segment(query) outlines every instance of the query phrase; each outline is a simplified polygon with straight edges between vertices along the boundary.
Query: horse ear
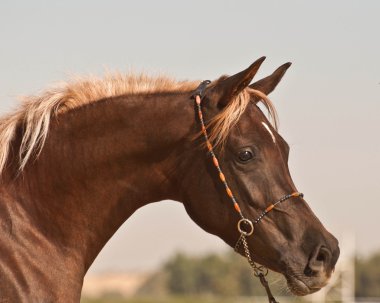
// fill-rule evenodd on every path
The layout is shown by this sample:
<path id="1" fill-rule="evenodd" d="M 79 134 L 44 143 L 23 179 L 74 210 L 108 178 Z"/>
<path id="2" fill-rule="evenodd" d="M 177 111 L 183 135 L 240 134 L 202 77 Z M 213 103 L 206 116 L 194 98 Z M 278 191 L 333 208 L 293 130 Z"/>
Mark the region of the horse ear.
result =
<path id="1" fill-rule="evenodd" d="M 270 75 L 250 85 L 249 87 L 253 89 L 258 90 L 267 95 L 271 93 L 276 87 L 284 75 L 287 70 L 291 65 L 291 63 L 289 62 L 284 64 L 278 68 Z"/>
<path id="2" fill-rule="evenodd" d="M 248 86 L 257 72 L 260 66 L 266 57 L 261 57 L 252 64 L 246 69 L 232 76 L 226 78 L 222 80 L 217 84 L 215 88 L 220 96 L 218 103 L 218 107 L 224 107 L 235 97 L 244 89 Z"/>

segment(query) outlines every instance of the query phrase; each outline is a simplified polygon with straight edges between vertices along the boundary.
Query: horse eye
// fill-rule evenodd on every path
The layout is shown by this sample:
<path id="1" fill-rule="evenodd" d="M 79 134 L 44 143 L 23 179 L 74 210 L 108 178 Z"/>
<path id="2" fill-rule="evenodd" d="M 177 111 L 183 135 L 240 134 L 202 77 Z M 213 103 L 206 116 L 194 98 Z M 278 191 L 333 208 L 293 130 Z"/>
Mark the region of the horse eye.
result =
<path id="1" fill-rule="evenodd" d="M 252 159 L 253 158 L 253 154 L 252 152 L 248 150 L 243 150 L 245 151 L 241 151 L 238 156 L 240 161 L 242 162 L 246 162 Z"/>

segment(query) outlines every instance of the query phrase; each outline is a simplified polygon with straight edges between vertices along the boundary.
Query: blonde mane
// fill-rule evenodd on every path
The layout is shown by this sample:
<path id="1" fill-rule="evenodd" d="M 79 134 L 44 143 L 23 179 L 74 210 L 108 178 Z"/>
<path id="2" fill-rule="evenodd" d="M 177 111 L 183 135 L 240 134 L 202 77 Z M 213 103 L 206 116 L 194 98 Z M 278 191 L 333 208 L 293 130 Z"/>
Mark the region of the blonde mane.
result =
<path id="1" fill-rule="evenodd" d="M 165 76 L 153 77 L 143 74 L 123 74 L 117 73 L 101 78 L 94 77 L 80 78 L 57 85 L 37 96 L 24 97 L 22 105 L 18 110 L 0 119 L 0 173 L 3 171 L 9 157 L 12 142 L 15 137 L 17 129 L 21 127 L 23 131 L 19 153 L 19 170 L 21 171 L 34 153 L 37 157 L 42 149 L 48 134 L 51 118 L 68 111 L 102 99 L 117 96 L 149 93 L 184 92 L 194 90 L 199 83 L 198 81 L 177 81 Z M 244 91 L 209 123 L 212 127 L 209 138 L 217 145 L 222 145 L 225 141 L 229 132 L 239 119 L 247 106 L 250 99 L 248 89 Z M 273 105 L 265 95 L 257 91 L 250 90 L 260 98 L 272 117 L 276 117 Z"/>
<path id="2" fill-rule="evenodd" d="M 251 88 L 247 88 L 240 93 L 236 98 L 225 107 L 225 109 L 218 114 L 208 123 L 209 133 L 209 140 L 213 143 L 214 147 L 219 147 L 222 149 L 226 141 L 231 129 L 235 126 L 246 109 L 250 102 L 254 102 L 261 103 L 265 107 L 268 112 L 269 118 L 276 131 L 278 127 L 278 121 L 276 109 L 271 101 L 265 94 L 260 91 Z"/>
<path id="3" fill-rule="evenodd" d="M 197 86 L 198 82 L 182 81 L 177 81 L 165 76 L 152 77 L 144 74 L 122 74 L 118 73 L 99 78 L 93 76 L 85 78 L 76 78 L 75 80 L 57 85 L 38 96 L 32 96 L 24 97 L 22 106 L 16 111 L 4 117 L 0 121 L 0 173 L 2 172 L 7 162 L 9 156 L 11 144 L 15 136 L 17 128 L 21 126 L 23 130 L 23 135 L 19 151 L 19 169 L 22 170 L 34 152 L 38 156 L 42 149 L 48 133 L 51 118 L 75 108 L 106 98 L 116 96 L 149 93 L 153 93 L 191 91 Z"/>

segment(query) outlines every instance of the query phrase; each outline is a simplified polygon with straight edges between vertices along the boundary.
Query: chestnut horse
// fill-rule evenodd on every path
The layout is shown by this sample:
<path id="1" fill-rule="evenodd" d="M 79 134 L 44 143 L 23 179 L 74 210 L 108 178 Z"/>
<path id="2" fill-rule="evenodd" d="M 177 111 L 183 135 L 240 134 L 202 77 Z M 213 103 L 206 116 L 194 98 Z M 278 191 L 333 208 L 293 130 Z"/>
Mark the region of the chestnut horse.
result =
<path id="1" fill-rule="evenodd" d="M 102 248 L 122 224 L 139 208 L 149 203 L 169 199 L 181 202 L 192 219 L 204 230 L 217 236 L 233 247 L 240 237 L 236 225 L 240 218 L 231 205 L 203 143 L 194 101 L 190 97 L 198 82 L 178 82 L 165 77 L 116 74 L 100 79 L 90 78 L 73 81 L 49 90 L 38 96 L 27 97 L 21 108 L 0 120 L 0 168 L 1 174 L 0 197 L 0 302 L 79 302 L 84 275 Z M 268 95 L 279 82 L 291 63 L 284 64 L 271 75 L 249 85 L 264 59 L 262 57 L 245 70 L 233 76 L 223 76 L 209 85 L 202 100 L 202 108 L 210 139 L 219 158 L 219 162 L 244 214 L 251 219 L 256 218 L 270 203 L 296 190 L 288 170 L 289 147 L 257 104 L 263 103 L 274 117 L 275 109 L 266 97 L 258 97 L 257 90 Z M 323 226 L 300 195 L 279 206 L 266 216 L 247 240 L 254 260 L 284 275 L 292 292 L 297 295 L 305 295 L 316 291 L 327 284 L 339 255 L 338 242 Z"/>

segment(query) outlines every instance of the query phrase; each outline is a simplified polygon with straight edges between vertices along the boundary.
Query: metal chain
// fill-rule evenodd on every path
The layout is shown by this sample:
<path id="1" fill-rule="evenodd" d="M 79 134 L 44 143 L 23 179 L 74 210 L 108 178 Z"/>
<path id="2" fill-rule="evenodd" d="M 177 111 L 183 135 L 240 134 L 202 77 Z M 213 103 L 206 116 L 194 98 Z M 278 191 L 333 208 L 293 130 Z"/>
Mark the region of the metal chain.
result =
<path id="1" fill-rule="evenodd" d="M 249 264 L 253 270 L 255 277 L 259 277 L 261 273 L 264 277 L 268 275 L 268 270 L 265 266 L 261 265 L 257 265 L 252 259 L 249 249 L 246 237 L 242 232 L 234 248 L 235 252 L 238 252 L 242 244 L 244 252 L 244 253 L 247 260 Z"/>
<path id="2" fill-rule="evenodd" d="M 279 303 L 274 297 L 272 293 L 271 292 L 268 282 L 265 277 L 268 275 L 268 270 L 265 266 L 259 265 L 258 265 L 252 260 L 245 234 L 243 233 L 242 232 L 235 246 L 235 250 L 237 253 L 242 243 L 244 251 L 247 260 L 253 270 L 254 274 L 255 277 L 259 278 L 260 281 L 263 287 L 265 288 L 267 295 L 269 303 Z"/>

